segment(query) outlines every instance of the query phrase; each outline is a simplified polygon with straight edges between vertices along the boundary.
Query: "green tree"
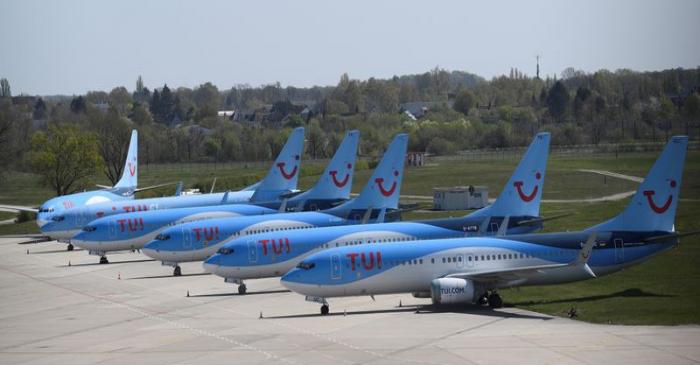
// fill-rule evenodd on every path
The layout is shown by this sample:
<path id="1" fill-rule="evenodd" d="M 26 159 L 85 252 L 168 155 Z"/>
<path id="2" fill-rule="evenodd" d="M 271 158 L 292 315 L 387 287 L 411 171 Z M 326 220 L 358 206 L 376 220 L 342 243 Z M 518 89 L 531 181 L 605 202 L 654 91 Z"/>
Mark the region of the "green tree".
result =
<path id="1" fill-rule="evenodd" d="M 73 98 L 70 104 L 70 110 L 74 113 L 78 114 L 79 113 L 85 113 L 86 109 L 86 104 L 85 100 L 82 96 L 78 96 L 78 97 Z"/>
<path id="2" fill-rule="evenodd" d="M 126 156 L 131 133 L 131 127 L 130 122 L 121 117 L 116 110 L 110 110 L 105 117 L 93 121 L 92 125 L 95 129 L 99 147 L 99 151 L 104 163 L 103 170 L 105 175 L 113 185 L 118 181 L 122 174 L 124 166 L 124 160 Z"/>
<path id="3" fill-rule="evenodd" d="M 9 82 L 6 78 L 2 78 L 1 80 L 0 78 L 0 97 L 4 97 L 9 98 L 12 96 Z"/>
<path id="4" fill-rule="evenodd" d="M 690 136 L 690 124 L 694 123 L 697 124 L 699 137 L 700 135 L 700 95 L 697 93 L 693 93 L 686 98 L 683 107 L 683 114 L 686 119 L 686 134 Z"/>
<path id="5" fill-rule="evenodd" d="M 568 91 L 566 87 L 561 81 L 557 81 L 552 87 L 548 94 L 547 99 L 547 105 L 549 109 L 551 115 L 559 122 L 563 121 L 565 115 L 569 105 L 569 101 L 570 97 Z"/>
<path id="6" fill-rule="evenodd" d="M 131 94 L 127 91 L 125 87 L 115 87 L 109 94 L 109 104 L 117 110 L 121 116 L 126 116 L 129 109 L 133 101 Z"/>
<path id="7" fill-rule="evenodd" d="M 31 151 L 29 157 L 30 164 L 35 172 L 41 175 L 45 182 L 53 188 L 58 196 L 68 194 L 84 189 L 92 184 L 91 180 L 102 167 L 103 163 L 99 153 L 97 140 L 94 134 L 82 131 L 76 126 L 51 124 L 46 132 L 36 132 L 31 141 Z"/>
<path id="8" fill-rule="evenodd" d="M 464 114 L 464 115 L 468 115 L 470 110 L 474 106 L 475 102 L 475 96 L 471 91 L 467 90 L 462 90 L 456 97 L 454 102 L 453 109 Z"/>
<path id="9" fill-rule="evenodd" d="M 307 130 L 307 150 L 313 159 L 315 159 L 322 153 L 323 147 L 325 143 L 325 135 L 323 131 L 320 126 L 320 122 L 316 119 L 312 119 L 309 123 Z"/>

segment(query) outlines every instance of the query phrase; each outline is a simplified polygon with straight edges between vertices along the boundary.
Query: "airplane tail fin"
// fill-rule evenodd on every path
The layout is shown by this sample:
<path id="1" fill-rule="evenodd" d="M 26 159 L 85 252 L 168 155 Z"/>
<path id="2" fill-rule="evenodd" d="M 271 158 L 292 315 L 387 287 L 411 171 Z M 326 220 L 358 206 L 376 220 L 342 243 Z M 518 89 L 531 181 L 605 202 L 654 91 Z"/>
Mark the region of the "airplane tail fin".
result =
<path id="1" fill-rule="evenodd" d="M 301 159 L 303 153 L 304 131 L 304 127 L 300 127 L 293 130 L 277 158 L 267 174 L 257 187 L 255 192 L 251 200 L 255 202 L 260 202 L 276 200 L 281 193 L 288 192 L 296 189 L 298 181 Z"/>
<path id="2" fill-rule="evenodd" d="M 295 199 L 348 199 L 350 195 L 353 178 L 359 140 L 359 131 L 353 130 L 348 132 L 331 160 L 318 181 L 314 187 Z"/>
<path id="3" fill-rule="evenodd" d="M 504 188 L 494 203 L 469 215 L 472 216 L 486 215 L 491 216 L 539 216 L 540 205 L 542 194 L 549 151 L 550 133 L 543 132 L 536 135 Z"/>
<path id="4" fill-rule="evenodd" d="M 408 134 L 399 134 L 395 136 L 369 180 L 361 192 L 358 197 L 335 208 L 339 210 L 370 209 L 397 209 L 399 200 L 401 185 L 404 173 L 405 158 L 408 144 Z"/>
<path id="5" fill-rule="evenodd" d="M 138 150 L 138 132 L 134 129 L 132 132 L 129 146 L 124 168 L 123 169 L 121 178 L 114 186 L 114 188 L 121 189 L 127 189 L 132 191 L 136 190 L 138 183 L 138 158 L 137 154 Z"/>
<path id="6" fill-rule="evenodd" d="M 614 218 L 590 228 L 586 231 L 673 231 L 676 210 L 678 202 L 688 140 L 688 136 L 674 136 L 667 144 L 624 211 Z"/>

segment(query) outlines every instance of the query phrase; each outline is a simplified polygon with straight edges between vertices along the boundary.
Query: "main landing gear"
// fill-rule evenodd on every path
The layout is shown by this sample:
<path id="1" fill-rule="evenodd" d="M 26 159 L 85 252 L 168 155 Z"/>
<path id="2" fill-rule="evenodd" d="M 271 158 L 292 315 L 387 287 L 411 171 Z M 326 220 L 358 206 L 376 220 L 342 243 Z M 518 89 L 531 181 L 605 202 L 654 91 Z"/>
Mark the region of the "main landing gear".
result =
<path id="1" fill-rule="evenodd" d="M 99 264 L 108 264 L 109 262 L 106 256 L 101 256 L 100 259 Z"/>
<path id="2" fill-rule="evenodd" d="M 495 291 L 490 291 L 492 292 L 487 292 L 480 296 L 477 302 L 479 306 L 487 306 L 487 305 L 491 308 L 500 308 L 504 305 L 502 299 L 499 294 Z"/>
<path id="3" fill-rule="evenodd" d="M 238 291 L 239 295 L 245 295 L 247 291 L 247 288 L 245 284 L 242 280 L 237 278 L 228 277 L 224 279 L 224 283 L 237 284 L 238 286 Z"/>
<path id="4" fill-rule="evenodd" d="M 501 297 L 500 296 L 497 292 L 492 292 L 488 297 L 488 305 L 492 308 L 500 308 L 503 306 L 503 302 Z"/>
<path id="5" fill-rule="evenodd" d="M 74 249 L 74 245 L 70 243 L 67 246 L 67 251 L 73 251 Z"/>
<path id="6" fill-rule="evenodd" d="M 177 277 L 182 275 L 181 271 L 181 267 L 179 266 L 175 266 L 173 273 L 173 276 Z"/>

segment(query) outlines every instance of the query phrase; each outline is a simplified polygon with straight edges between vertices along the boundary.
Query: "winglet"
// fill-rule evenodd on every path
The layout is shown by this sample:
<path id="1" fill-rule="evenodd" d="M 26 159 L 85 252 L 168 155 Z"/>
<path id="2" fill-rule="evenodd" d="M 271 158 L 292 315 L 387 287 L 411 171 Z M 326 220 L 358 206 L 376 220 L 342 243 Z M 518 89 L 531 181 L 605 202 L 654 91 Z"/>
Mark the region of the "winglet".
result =
<path id="1" fill-rule="evenodd" d="M 582 266 L 584 269 L 591 277 L 595 278 L 596 276 L 595 274 L 589 266 L 588 262 L 592 253 L 593 248 L 596 243 L 597 232 L 592 232 L 588 237 L 587 241 L 583 245 L 577 257 L 573 263 L 578 266 Z"/>
<path id="2" fill-rule="evenodd" d="M 505 216 L 499 227 L 498 232 L 497 230 L 496 236 L 505 236 L 507 233 L 509 222 L 510 216 L 508 215 L 506 216 Z"/>
<path id="3" fill-rule="evenodd" d="M 230 191 L 228 190 L 227 190 L 222 198 L 221 203 L 222 204 L 228 203 L 227 202 L 228 200 L 228 196 Z"/>
<path id="4" fill-rule="evenodd" d="M 175 196 L 181 196 L 183 189 L 183 181 L 179 181 L 176 187 Z"/>

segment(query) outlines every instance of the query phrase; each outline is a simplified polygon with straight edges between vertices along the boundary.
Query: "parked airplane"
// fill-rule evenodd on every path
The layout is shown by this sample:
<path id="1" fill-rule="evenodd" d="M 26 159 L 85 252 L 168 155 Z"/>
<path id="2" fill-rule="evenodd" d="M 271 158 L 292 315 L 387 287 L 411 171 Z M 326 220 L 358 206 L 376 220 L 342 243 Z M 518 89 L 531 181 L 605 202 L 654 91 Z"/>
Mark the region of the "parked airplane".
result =
<path id="1" fill-rule="evenodd" d="M 62 214 L 54 215 L 51 222 L 45 224 L 41 227 L 42 233 L 60 241 L 68 241 L 86 225 L 95 219 L 122 213 L 131 213 L 145 211 L 222 204 L 223 196 L 227 196 L 226 204 L 234 204 L 253 202 L 264 202 L 276 199 L 295 190 L 297 186 L 300 157 L 303 151 L 304 128 L 296 128 L 292 133 L 265 178 L 255 186 L 255 191 L 249 188 L 236 192 L 178 196 L 99 203 L 66 211 Z"/>
<path id="2" fill-rule="evenodd" d="M 296 266 L 303 258 L 327 248 L 372 243 L 395 242 L 406 242 L 430 239 L 525 233 L 541 228 L 543 221 L 539 216 L 539 211 L 544 181 L 550 138 L 550 133 L 540 133 L 535 137 L 498 198 L 492 205 L 485 207 L 463 217 L 409 222 L 397 222 L 319 228 L 309 231 L 268 232 L 237 238 L 227 243 L 204 262 L 205 270 L 225 278 L 225 281 L 242 283 L 244 279 L 250 279 L 280 276 Z M 275 251 L 266 249 L 267 245 L 283 245 L 289 249 Z"/>
<path id="3" fill-rule="evenodd" d="M 264 203 L 265 207 L 246 204 L 224 204 L 227 200 L 227 194 L 222 199 L 222 204 L 209 206 L 167 209 L 118 214 L 97 219 L 91 222 L 72 238 L 71 242 L 77 246 L 88 250 L 90 254 L 101 256 L 100 263 L 109 263 L 105 255 L 111 251 L 132 250 L 141 248 L 168 227 L 183 223 L 217 218 L 271 214 L 285 211 L 289 208 L 303 210 L 318 210 L 318 207 L 330 207 L 343 201 L 349 199 L 359 138 L 359 131 L 349 131 L 315 186 L 310 190 L 282 201 Z M 213 228 L 208 230 L 196 231 L 196 237 L 211 240 L 218 232 Z M 178 265 L 174 271 L 174 276 L 179 276 L 181 271 Z"/>
<path id="4" fill-rule="evenodd" d="M 37 213 L 36 223 L 41 227 L 50 222 L 53 216 L 59 215 L 67 210 L 103 202 L 127 200 L 133 199 L 135 192 L 159 187 L 163 185 L 139 189 L 137 188 L 138 168 L 137 158 L 138 140 L 138 133 L 133 129 L 124 166 L 122 175 L 119 181 L 113 187 L 99 186 L 104 189 L 83 192 L 59 196 L 52 198 L 43 203 L 38 209 L 36 208 L 17 206 L 0 206 L 10 209 Z"/>
<path id="5" fill-rule="evenodd" d="M 672 138 L 654 165 L 625 210 L 616 217 L 580 232 L 519 235 L 503 238 L 464 238 L 410 242 L 398 245 L 385 243 L 333 248 L 311 255 L 282 277 L 282 284 L 293 291 L 306 295 L 308 300 L 322 303 L 321 314 L 327 314 L 329 310 L 326 298 L 332 297 L 400 293 L 413 293 L 417 297 L 431 297 L 434 304 L 488 303 L 494 308 L 503 304 L 497 289 L 518 286 L 566 283 L 609 274 L 641 262 L 676 245 L 681 235 L 673 231 L 688 137 L 678 136 Z"/>
<path id="6" fill-rule="evenodd" d="M 186 223 L 169 228 L 157 236 L 155 240 L 145 245 L 143 251 L 146 255 L 160 261 L 165 265 L 177 267 L 180 262 L 193 261 L 202 261 L 214 253 L 228 240 L 257 233 L 283 231 L 320 227 L 381 222 L 397 208 L 398 204 L 408 138 L 407 134 L 399 134 L 392 141 L 376 169 L 359 196 L 336 207 L 318 212 L 298 212 L 251 217 L 242 217 L 234 219 L 214 219 L 198 222 Z M 263 247 L 265 251 L 270 250 L 277 252 L 289 248 L 280 242 Z M 196 233 L 211 230 L 218 233 L 211 237 L 205 237 Z M 239 285 L 239 292 L 245 292 L 245 285 Z"/>

